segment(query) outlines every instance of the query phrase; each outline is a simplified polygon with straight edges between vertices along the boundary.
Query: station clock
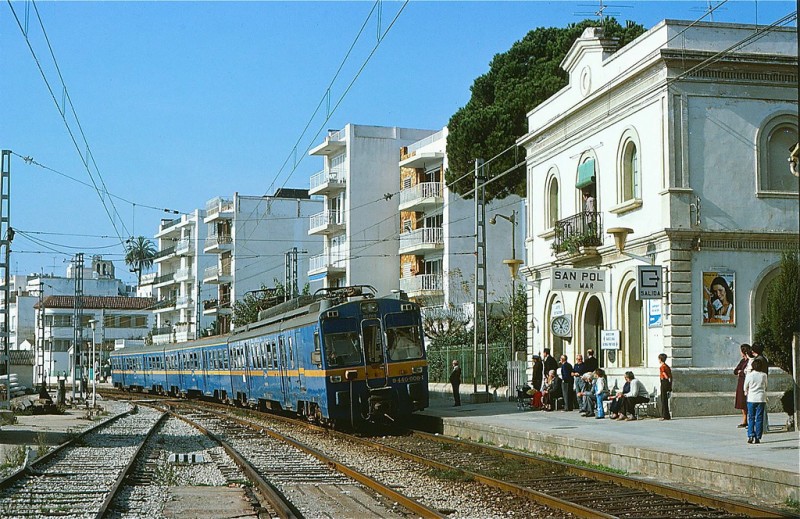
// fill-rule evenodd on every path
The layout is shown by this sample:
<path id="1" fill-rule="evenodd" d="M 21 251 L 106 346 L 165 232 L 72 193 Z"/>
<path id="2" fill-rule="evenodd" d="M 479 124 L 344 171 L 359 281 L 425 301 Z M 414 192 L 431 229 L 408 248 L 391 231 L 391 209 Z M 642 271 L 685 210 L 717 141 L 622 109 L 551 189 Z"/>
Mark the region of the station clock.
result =
<path id="1" fill-rule="evenodd" d="M 566 314 L 551 318 L 550 326 L 552 334 L 558 337 L 571 337 L 573 332 L 572 327 L 573 322 L 571 314 Z"/>

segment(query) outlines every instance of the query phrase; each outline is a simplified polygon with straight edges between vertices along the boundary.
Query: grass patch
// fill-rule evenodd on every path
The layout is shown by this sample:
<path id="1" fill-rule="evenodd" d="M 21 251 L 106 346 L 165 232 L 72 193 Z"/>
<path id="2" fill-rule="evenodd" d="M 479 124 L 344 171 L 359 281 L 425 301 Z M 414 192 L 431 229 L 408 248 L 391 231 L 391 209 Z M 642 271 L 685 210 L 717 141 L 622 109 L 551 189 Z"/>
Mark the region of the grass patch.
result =
<path id="1" fill-rule="evenodd" d="M 23 445 L 19 445 L 6 450 L 2 464 L 0 464 L 0 469 L 6 469 L 19 467 L 25 462 L 26 451 L 27 447 Z"/>
<path id="2" fill-rule="evenodd" d="M 50 446 L 46 443 L 47 435 L 43 432 L 39 432 L 36 437 L 36 458 L 46 455 L 50 450 Z"/>
<path id="3" fill-rule="evenodd" d="M 538 456 L 560 462 L 596 470 L 608 473 L 620 475 L 628 475 L 627 471 L 597 464 L 593 464 L 580 460 L 573 459 L 556 456 L 544 455 L 540 454 Z"/>
<path id="4" fill-rule="evenodd" d="M 791 498 L 787 498 L 784 503 L 784 506 L 789 509 L 795 513 L 800 513 L 800 501 Z"/>
<path id="5" fill-rule="evenodd" d="M 158 485 L 165 486 L 176 486 L 178 483 L 178 472 L 174 466 L 168 463 L 164 464 L 159 464 L 154 470 L 154 480 Z"/>
<path id="6" fill-rule="evenodd" d="M 461 482 L 469 482 L 473 481 L 473 477 L 460 470 L 454 469 L 449 469 L 445 470 L 439 469 L 432 469 L 427 473 L 431 476 L 436 478 L 448 481 Z"/>

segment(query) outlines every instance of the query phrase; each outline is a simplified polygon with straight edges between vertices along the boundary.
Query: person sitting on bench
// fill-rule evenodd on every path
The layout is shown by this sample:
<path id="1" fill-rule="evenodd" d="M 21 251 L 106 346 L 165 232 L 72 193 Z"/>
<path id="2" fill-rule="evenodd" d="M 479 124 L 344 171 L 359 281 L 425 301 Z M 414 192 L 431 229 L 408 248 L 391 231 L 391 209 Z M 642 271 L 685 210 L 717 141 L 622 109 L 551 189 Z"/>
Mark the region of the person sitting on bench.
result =
<path id="1" fill-rule="evenodd" d="M 638 404 L 649 402 L 649 395 L 644 385 L 640 380 L 636 379 L 632 371 L 625 372 L 625 378 L 630 384 L 630 390 L 625 398 L 624 413 L 619 419 L 636 420 L 636 416 L 635 411 Z"/>

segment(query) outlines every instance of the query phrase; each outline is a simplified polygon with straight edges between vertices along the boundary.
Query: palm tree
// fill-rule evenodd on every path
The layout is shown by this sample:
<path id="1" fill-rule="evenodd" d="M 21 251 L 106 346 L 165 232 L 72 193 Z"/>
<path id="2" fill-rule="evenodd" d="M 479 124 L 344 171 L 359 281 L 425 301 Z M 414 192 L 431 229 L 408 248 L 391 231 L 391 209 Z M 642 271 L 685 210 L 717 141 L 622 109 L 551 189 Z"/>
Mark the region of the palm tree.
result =
<path id="1" fill-rule="evenodd" d="M 142 236 L 138 236 L 137 238 L 128 240 L 125 258 L 125 262 L 128 266 L 132 267 L 131 270 L 137 272 L 138 280 L 138 284 L 141 284 L 142 269 L 148 269 L 153 265 L 156 254 L 156 248 L 152 241 Z"/>

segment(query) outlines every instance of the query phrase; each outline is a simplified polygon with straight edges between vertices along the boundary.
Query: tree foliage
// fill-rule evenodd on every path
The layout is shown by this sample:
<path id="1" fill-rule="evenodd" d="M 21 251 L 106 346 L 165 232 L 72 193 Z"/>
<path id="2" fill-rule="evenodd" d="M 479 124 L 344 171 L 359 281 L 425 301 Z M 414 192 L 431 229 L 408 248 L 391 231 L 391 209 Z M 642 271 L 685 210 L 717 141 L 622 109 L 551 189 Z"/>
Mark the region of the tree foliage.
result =
<path id="1" fill-rule="evenodd" d="M 127 244 L 126 253 L 124 261 L 129 266 L 137 273 L 138 284 L 141 284 L 142 271 L 149 269 L 153 265 L 156 253 L 156 247 L 152 241 L 142 236 L 138 236 Z"/>
<path id="2" fill-rule="evenodd" d="M 764 354 L 772 364 L 791 374 L 792 370 L 792 342 L 794 333 L 800 333 L 800 275 L 800 254 L 796 251 L 785 251 L 782 256 L 779 276 L 769 284 L 767 295 L 766 307 L 757 325 L 754 342 L 764 345 Z"/>
<path id="3" fill-rule="evenodd" d="M 447 150 L 449 167 L 445 178 L 457 193 L 467 193 L 474 185 L 473 175 L 468 175 L 456 184 L 452 183 L 473 169 L 475 158 L 489 159 L 512 146 L 516 140 L 527 133 L 527 113 L 567 85 L 567 75 L 560 65 L 567 52 L 585 28 L 598 25 L 597 20 L 585 20 L 565 28 L 545 27 L 534 29 L 504 53 L 496 54 L 491 62 L 489 71 L 475 80 L 471 88 L 471 99 L 451 117 L 448 126 Z M 525 167 L 521 166 L 486 187 L 486 200 L 505 197 L 513 194 L 525 196 Z M 644 32 L 644 26 L 628 21 L 624 27 L 611 17 L 603 23 L 606 38 L 619 38 L 620 47 L 630 42 Z M 488 165 L 488 178 L 501 173 L 524 161 L 525 151 L 515 146 Z"/>
<path id="4" fill-rule="evenodd" d="M 274 280 L 275 288 L 268 288 L 262 284 L 261 289 L 247 292 L 242 299 L 235 301 L 232 308 L 232 323 L 234 327 L 239 327 L 257 321 L 259 312 L 284 301 L 285 290 L 284 285 L 277 280 Z"/>

